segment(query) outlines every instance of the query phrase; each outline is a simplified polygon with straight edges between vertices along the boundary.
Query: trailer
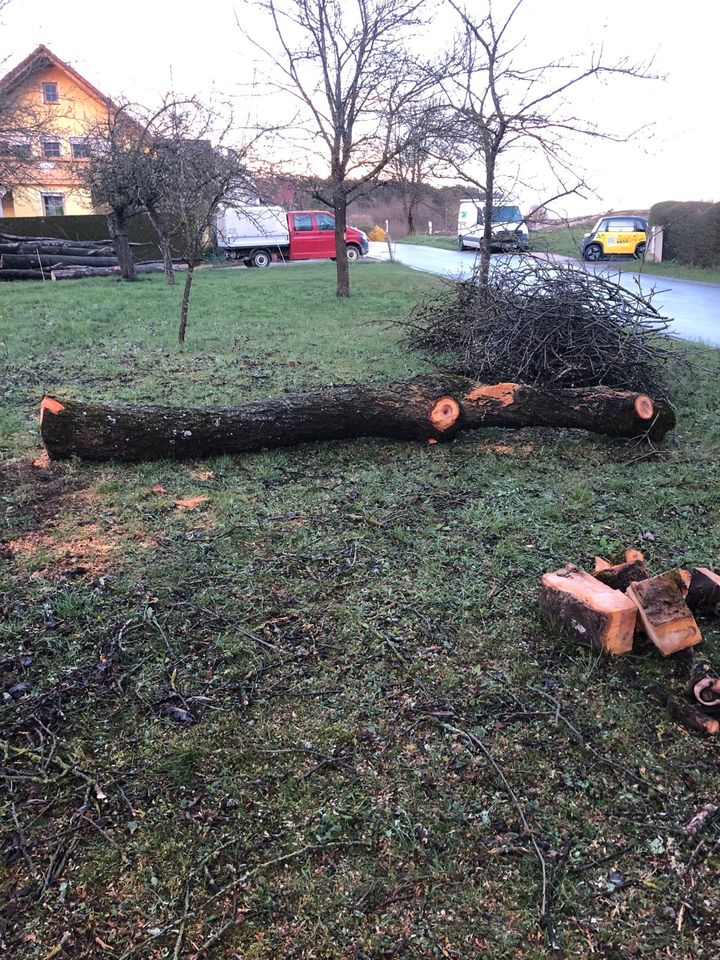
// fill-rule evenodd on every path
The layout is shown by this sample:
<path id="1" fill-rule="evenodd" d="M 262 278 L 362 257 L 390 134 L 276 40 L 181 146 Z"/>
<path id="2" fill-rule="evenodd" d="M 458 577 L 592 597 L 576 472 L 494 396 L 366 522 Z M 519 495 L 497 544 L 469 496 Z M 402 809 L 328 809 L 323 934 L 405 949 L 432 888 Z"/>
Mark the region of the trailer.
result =
<path id="1" fill-rule="evenodd" d="M 249 266 L 265 267 L 275 262 L 316 259 L 335 259 L 335 217 L 327 211 L 304 210 L 287 212 L 280 206 L 255 206 L 243 205 L 221 208 L 217 217 L 216 228 L 219 248 L 224 250 L 228 259 L 240 259 Z M 365 232 L 347 226 L 345 233 L 347 256 L 351 262 L 368 253 L 369 245 Z"/>

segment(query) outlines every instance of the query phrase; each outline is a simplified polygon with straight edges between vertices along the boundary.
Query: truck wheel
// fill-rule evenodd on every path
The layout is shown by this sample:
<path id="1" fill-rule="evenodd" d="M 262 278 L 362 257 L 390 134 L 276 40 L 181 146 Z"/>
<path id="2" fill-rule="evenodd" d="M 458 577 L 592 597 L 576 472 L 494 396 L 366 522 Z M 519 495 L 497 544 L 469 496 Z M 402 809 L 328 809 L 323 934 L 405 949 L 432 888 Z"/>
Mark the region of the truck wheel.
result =
<path id="1" fill-rule="evenodd" d="M 266 250 L 259 249 L 253 252 L 251 256 L 251 262 L 254 267 L 268 267 L 272 261 L 272 255 Z"/>
<path id="2" fill-rule="evenodd" d="M 347 258 L 349 262 L 357 261 L 360 257 L 360 251 L 357 247 L 352 245 L 347 245 Z"/>

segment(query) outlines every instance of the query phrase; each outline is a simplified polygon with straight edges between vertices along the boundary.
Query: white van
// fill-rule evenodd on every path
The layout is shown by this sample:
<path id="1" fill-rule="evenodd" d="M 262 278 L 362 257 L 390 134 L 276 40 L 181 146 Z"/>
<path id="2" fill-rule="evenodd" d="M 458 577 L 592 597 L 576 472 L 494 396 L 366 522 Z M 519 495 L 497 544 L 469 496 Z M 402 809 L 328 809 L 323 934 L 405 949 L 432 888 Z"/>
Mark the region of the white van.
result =
<path id="1" fill-rule="evenodd" d="M 512 205 L 494 206 L 491 228 L 492 235 L 491 250 L 526 252 L 529 247 L 529 229 L 518 206 Z M 465 199 L 460 202 L 458 222 L 458 246 L 461 251 L 481 248 L 484 230 L 484 200 Z"/>

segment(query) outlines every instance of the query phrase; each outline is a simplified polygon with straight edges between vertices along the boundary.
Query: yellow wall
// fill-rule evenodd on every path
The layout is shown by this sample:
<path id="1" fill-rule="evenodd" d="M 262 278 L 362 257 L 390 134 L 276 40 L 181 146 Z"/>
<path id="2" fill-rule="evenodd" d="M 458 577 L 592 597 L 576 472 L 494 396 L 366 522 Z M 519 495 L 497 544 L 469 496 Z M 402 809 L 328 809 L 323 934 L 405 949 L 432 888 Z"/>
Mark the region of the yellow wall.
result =
<path id="1" fill-rule="evenodd" d="M 15 217 L 43 215 L 41 194 L 47 192 L 65 194 L 65 214 L 85 214 L 94 212 L 89 192 L 80 187 L 72 166 L 83 161 L 71 159 L 70 137 L 81 137 L 92 133 L 107 117 L 107 107 L 103 101 L 89 94 L 66 72 L 56 67 L 48 67 L 34 71 L 19 90 L 22 99 L 61 141 L 61 158 L 45 162 L 33 171 L 34 182 L 13 186 L 12 197 L 14 213 L 10 213 L 11 206 L 6 198 L 2 209 Z M 59 103 L 45 105 L 42 94 L 42 82 L 54 82 L 58 84 Z M 39 155 L 41 148 L 39 142 L 32 146 L 34 154 Z"/>

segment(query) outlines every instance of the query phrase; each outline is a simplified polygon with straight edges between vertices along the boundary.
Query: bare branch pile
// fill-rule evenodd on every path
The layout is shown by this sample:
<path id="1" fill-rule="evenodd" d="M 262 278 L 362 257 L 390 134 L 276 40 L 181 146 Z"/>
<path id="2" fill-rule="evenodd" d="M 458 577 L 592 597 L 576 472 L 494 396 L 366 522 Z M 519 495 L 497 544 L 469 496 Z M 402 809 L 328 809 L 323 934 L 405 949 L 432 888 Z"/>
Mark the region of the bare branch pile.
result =
<path id="1" fill-rule="evenodd" d="M 477 271 L 467 280 L 445 284 L 438 293 L 419 304 L 408 319 L 401 322 L 412 346 L 444 360 L 452 372 L 485 382 L 508 381 L 554 387 L 580 387 L 602 385 L 616 388 L 646 391 L 656 395 L 667 394 L 667 374 L 671 364 L 689 364 L 666 333 L 670 322 L 652 306 L 652 296 L 626 289 L 609 278 L 578 267 L 526 257 L 495 261 L 486 286 Z"/>

